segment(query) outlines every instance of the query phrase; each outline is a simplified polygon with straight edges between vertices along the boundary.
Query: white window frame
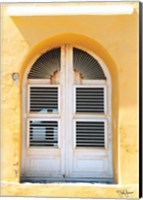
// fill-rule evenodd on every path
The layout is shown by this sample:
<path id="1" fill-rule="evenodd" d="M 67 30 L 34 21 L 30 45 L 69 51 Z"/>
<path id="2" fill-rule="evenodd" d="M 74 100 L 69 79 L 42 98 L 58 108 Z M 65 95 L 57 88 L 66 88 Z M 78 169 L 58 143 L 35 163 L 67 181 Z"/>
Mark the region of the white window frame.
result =
<path id="1" fill-rule="evenodd" d="M 103 150 L 105 151 L 108 147 L 112 150 L 112 109 L 111 111 L 112 105 L 111 99 L 112 91 L 112 87 L 110 74 L 106 65 L 99 57 L 92 52 L 80 46 L 72 45 L 62 45 L 61 48 L 61 80 L 58 84 L 54 84 L 50 83 L 50 79 L 28 79 L 27 81 L 27 76 L 32 65 L 39 56 L 35 56 L 35 59 L 30 63 L 26 70 L 23 81 L 23 104 L 22 102 L 23 110 L 23 132 L 24 136 L 23 143 L 24 148 L 22 149 L 23 153 L 23 158 L 25 159 L 29 153 L 34 155 L 33 150 L 37 153 L 39 149 L 46 154 L 46 152 L 53 152 L 53 150 L 57 152 L 61 147 L 61 142 L 63 146 L 63 136 L 59 133 L 66 127 L 67 130 L 67 125 L 65 122 L 67 122 L 65 112 L 65 108 L 61 105 L 67 103 L 65 99 L 61 103 L 61 97 L 66 96 L 66 100 L 68 98 L 68 94 L 72 93 L 72 98 L 68 100 L 71 107 L 68 111 L 72 119 L 70 122 L 70 131 L 74 136 L 73 144 L 73 148 L 75 148 L 76 142 L 76 128 L 75 130 L 76 121 L 88 121 L 86 120 L 93 121 L 105 121 L 105 148 L 94 147 L 88 148 L 90 153 L 90 150 L 97 148 L 100 157 L 100 153 L 103 154 Z M 71 82 L 74 81 L 70 75 L 72 72 L 72 64 L 71 60 L 73 55 L 71 55 L 65 59 L 65 52 L 73 48 L 78 48 L 85 51 L 98 61 L 102 68 L 105 75 L 107 79 L 105 80 L 83 80 L 81 85 Z M 29 124 L 28 120 L 33 120 L 31 119 L 38 120 L 45 120 L 58 121 L 58 148 L 52 147 L 37 146 L 33 147 L 29 147 L 28 141 L 29 139 L 29 132 L 28 128 Z M 79 86 L 82 87 L 96 87 L 100 86 L 105 88 L 104 93 L 105 97 L 104 98 L 106 101 L 104 105 L 105 113 L 98 114 L 94 113 L 75 113 L 76 106 L 75 95 L 75 88 Z M 58 87 L 58 109 L 59 113 L 30 113 L 29 104 L 30 100 L 29 91 L 28 92 L 30 86 L 35 86 L 43 87 L 44 85 L 47 87 L 54 87 L 54 86 Z M 63 85 L 65 78 L 65 74 L 69 81 L 67 85 Z M 82 149 L 83 152 L 86 151 L 86 147 L 79 147 L 75 149 L 77 150 Z M 68 68 L 68 73 L 63 71 L 64 67 Z M 25 171 L 25 160 L 23 162 L 22 167 Z M 69 160 L 66 156 L 66 165 L 68 165 Z M 69 138 L 65 138 L 65 143 L 67 143 Z M 110 160 L 112 160 L 112 152 L 111 152 L 110 156 Z M 43 52 L 48 50 L 46 48 Z M 62 88 L 64 91 L 64 96 L 63 94 Z M 69 149 L 66 153 L 68 154 Z M 72 85 L 69 87 L 70 83 Z M 70 59 L 70 64 L 69 62 Z M 64 123 L 63 122 L 64 119 Z"/>

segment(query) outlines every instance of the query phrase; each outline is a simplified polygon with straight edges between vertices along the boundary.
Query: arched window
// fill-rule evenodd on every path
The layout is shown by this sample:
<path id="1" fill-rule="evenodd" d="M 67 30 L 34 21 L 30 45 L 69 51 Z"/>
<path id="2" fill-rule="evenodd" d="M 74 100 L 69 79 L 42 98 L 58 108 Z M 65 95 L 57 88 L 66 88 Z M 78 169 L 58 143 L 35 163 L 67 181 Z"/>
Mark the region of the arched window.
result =
<path id="1" fill-rule="evenodd" d="M 110 75 L 107 68 L 101 59 L 92 53 L 79 47 L 69 45 L 65 45 L 49 50 L 43 54 L 34 62 L 26 76 L 26 80 L 23 87 L 23 107 L 24 109 L 23 144 L 22 167 L 21 180 L 47 180 L 98 181 L 107 181 L 111 182 L 113 178 L 112 165 L 112 152 L 111 129 L 111 84 Z"/>

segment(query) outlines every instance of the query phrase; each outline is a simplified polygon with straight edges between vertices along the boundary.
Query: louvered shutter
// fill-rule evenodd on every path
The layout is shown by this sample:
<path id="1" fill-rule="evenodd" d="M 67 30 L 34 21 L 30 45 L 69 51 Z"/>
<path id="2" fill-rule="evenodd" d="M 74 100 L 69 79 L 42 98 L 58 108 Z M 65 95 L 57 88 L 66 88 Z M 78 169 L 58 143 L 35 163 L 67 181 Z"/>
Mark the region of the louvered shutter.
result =
<path id="1" fill-rule="evenodd" d="M 29 137 L 28 141 L 30 146 L 40 146 L 38 147 L 45 146 L 56 147 L 58 144 L 58 132 L 57 132 L 59 124 L 57 118 L 53 118 L 55 119 L 53 121 L 49 120 L 51 114 L 59 114 L 59 88 L 58 86 L 50 85 L 45 85 L 41 83 L 40 85 L 30 85 L 28 91 L 29 100 L 28 109 L 28 113 L 34 115 L 35 119 L 30 120 L 29 123 L 28 127 Z M 46 52 L 39 57 L 32 66 L 30 71 L 28 75 L 28 79 L 35 81 L 32 79 L 51 79 L 52 76 L 58 71 L 60 71 L 61 55 L 61 48 L 55 48 L 51 50 Z M 48 118 L 46 121 L 44 119 L 45 113 Z M 41 119 L 40 117 L 42 117 L 42 121 Z"/>
<path id="2" fill-rule="evenodd" d="M 104 120 L 96 121 L 89 120 L 90 115 L 92 114 L 92 116 L 95 115 L 95 119 L 98 119 L 97 115 L 100 114 L 104 115 L 105 113 L 105 97 L 106 99 L 105 93 L 106 89 L 105 86 L 86 86 L 81 85 L 83 86 L 76 86 L 75 89 L 75 99 L 76 103 L 75 108 L 75 113 L 78 114 L 82 113 L 82 114 L 86 119 L 84 121 L 80 121 L 80 119 L 79 118 L 77 122 L 76 120 L 75 130 L 76 134 L 76 147 L 97 147 L 104 148 L 105 146 L 105 139 L 106 135 L 105 134 L 106 130 L 105 126 L 105 122 Z"/>
<path id="3" fill-rule="evenodd" d="M 76 86 L 75 93 L 75 114 L 79 114 L 81 113 L 83 117 L 84 115 L 85 120 L 84 121 L 80 121 L 80 115 L 78 121 L 76 121 L 75 129 L 76 135 L 76 147 L 101 147 L 101 148 L 105 147 L 105 124 L 104 120 L 98 121 L 90 121 L 89 118 L 94 115 L 96 120 L 97 119 L 98 119 L 97 115 L 105 115 L 106 111 L 106 93 L 104 82 L 106 79 L 105 75 L 101 66 L 99 62 L 93 57 L 87 53 L 87 52 L 77 48 L 73 48 L 73 61 L 74 69 L 75 71 L 80 73 L 82 80 L 90 80 L 90 86 L 84 84 L 79 86 Z M 96 80 L 97 81 L 103 81 L 103 86 L 96 85 L 91 82 Z"/>
<path id="4" fill-rule="evenodd" d="M 38 86 L 30 86 L 30 92 L 29 90 L 30 96 L 30 112 L 34 112 L 47 113 L 58 113 L 58 87 Z"/>
<path id="5" fill-rule="evenodd" d="M 77 87 L 76 90 L 76 112 L 89 113 L 104 113 L 104 88 L 100 87 Z"/>
<path id="6" fill-rule="evenodd" d="M 53 147 L 57 147 L 58 145 L 58 121 L 39 120 L 36 119 L 29 121 L 29 131 L 30 129 L 29 142 L 31 147 L 34 146 L 38 146 Z"/>
<path id="7" fill-rule="evenodd" d="M 55 118 L 52 122 L 49 115 L 54 114 L 58 114 L 59 112 L 59 86 L 49 85 L 50 86 L 44 85 L 30 85 L 29 88 L 29 113 L 34 114 L 35 118 L 29 120 L 28 128 L 29 136 L 29 146 L 32 147 L 44 147 L 42 146 L 49 147 L 57 147 L 58 145 L 58 139 L 59 131 L 58 133 L 59 124 L 58 120 Z M 43 117 L 44 115 L 42 117 L 43 119 L 40 118 L 40 114 L 46 114 L 48 115 L 48 119 L 46 121 Z"/>
<path id="8" fill-rule="evenodd" d="M 86 121 L 76 121 L 76 147 L 105 147 L 105 122 L 101 121 L 88 121 L 84 120 Z"/>

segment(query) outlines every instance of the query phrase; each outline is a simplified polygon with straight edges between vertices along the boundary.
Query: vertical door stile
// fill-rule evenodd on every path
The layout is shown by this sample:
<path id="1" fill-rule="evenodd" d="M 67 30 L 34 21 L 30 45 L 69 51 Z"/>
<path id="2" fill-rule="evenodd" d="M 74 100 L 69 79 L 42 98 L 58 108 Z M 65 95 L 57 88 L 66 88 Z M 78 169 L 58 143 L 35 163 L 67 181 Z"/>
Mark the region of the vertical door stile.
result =
<path id="1" fill-rule="evenodd" d="M 66 75 L 65 71 L 66 65 L 66 58 L 65 45 L 62 45 L 61 48 L 61 77 L 60 81 L 61 87 L 61 94 L 60 92 L 61 98 L 61 106 L 60 104 L 61 108 L 61 128 L 60 132 L 61 144 L 60 148 L 61 152 L 61 168 L 62 176 L 65 177 L 66 165 L 66 161 L 65 163 L 66 157 L 66 131 L 65 127 L 66 113 L 65 104 L 66 106 L 66 97 L 65 99 L 66 93 L 65 87 L 66 85 Z"/>
<path id="2" fill-rule="evenodd" d="M 22 95 L 22 103 L 23 117 L 22 115 L 23 119 L 22 117 L 23 122 L 26 122 L 24 123 L 22 123 L 22 129 L 23 133 L 26 133 L 26 134 L 22 134 L 22 158 L 24 159 L 21 159 L 21 176 L 25 176 L 26 166 L 26 162 L 24 162 L 28 159 L 26 159 L 27 151 L 26 145 L 27 135 L 27 112 L 26 113 L 27 109 L 27 104 L 26 100 L 27 92 L 27 82 L 23 84 Z M 26 124 L 26 127 L 25 125 Z"/>
<path id="3" fill-rule="evenodd" d="M 71 170 L 72 166 L 72 155 L 73 147 L 72 128 L 73 124 L 72 115 L 72 104 L 73 106 L 72 98 L 72 94 L 73 76 L 73 72 L 72 55 L 72 46 L 70 45 L 66 45 L 66 111 L 67 115 L 66 122 L 66 176 L 69 177 L 70 175 Z"/>
<path id="4" fill-rule="evenodd" d="M 65 156 L 65 163 L 66 167 L 65 172 L 65 176 L 68 177 L 68 153 L 69 155 L 68 150 L 68 140 L 69 132 L 68 134 L 69 129 L 68 122 L 68 114 L 69 116 L 68 107 L 68 100 L 69 92 L 68 94 L 69 90 L 69 76 L 68 71 L 69 65 L 68 56 L 69 58 L 68 51 L 68 47 L 66 44 L 65 49 L 65 56 L 66 54 L 65 61 L 65 95 L 66 93 L 65 98 L 65 112 L 66 110 L 65 115 L 65 141 L 66 145 L 65 154 L 66 158 Z"/>

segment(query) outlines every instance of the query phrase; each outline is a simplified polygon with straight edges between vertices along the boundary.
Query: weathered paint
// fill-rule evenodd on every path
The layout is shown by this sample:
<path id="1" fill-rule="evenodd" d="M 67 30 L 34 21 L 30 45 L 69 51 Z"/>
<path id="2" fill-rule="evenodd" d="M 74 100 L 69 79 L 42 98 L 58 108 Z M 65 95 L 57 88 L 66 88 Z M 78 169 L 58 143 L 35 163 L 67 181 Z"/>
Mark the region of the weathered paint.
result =
<path id="1" fill-rule="evenodd" d="M 89 184 L 79 183 L 78 184 L 74 183 L 75 184 L 71 183 L 62 184 L 64 183 L 44 184 L 39 184 L 33 183 L 35 184 L 26 183 L 22 184 L 14 183 L 10 183 L 6 182 L 8 183 L 3 184 L 2 190 L 2 194 L 8 196 L 12 196 L 10 195 L 17 196 L 25 196 L 52 197 L 73 197 L 94 198 L 92 197 L 101 198 L 112 198 L 110 197 L 119 198 L 128 198 L 126 197 L 134 198 L 138 197 L 138 186 L 136 185 L 124 185 L 120 186 L 116 185 L 93 184 Z"/>
<path id="2" fill-rule="evenodd" d="M 99 197 L 114 198 L 119 197 L 118 189 L 126 189 L 133 192 L 131 197 L 138 197 L 138 100 L 137 98 L 138 84 L 138 2 L 131 3 L 135 8 L 132 15 L 86 16 L 51 16 L 9 17 L 7 11 L 10 4 L 2 5 L 2 86 L 2 176 L 2 181 L 4 181 L 2 195 L 32 196 L 36 196 L 87 197 Z M 111 185 L 93 184 L 94 185 L 86 184 L 20 184 L 21 151 L 22 129 L 22 107 L 21 103 L 22 91 L 22 83 L 25 71 L 43 52 L 58 45 L 67 44 L 73 44 L 84 47 L 97 54 L 107 65 L 111 75 L 112 81 L 112 111 L 113 121 L 112 125 L 113 135 L 113 163 L 115 184 Z M 18 83 L 14 82 L 11 75 L 14 71 L 20 73 L 20 79 Z M 40 2 L 37 6 L 41 6 Z"/>

